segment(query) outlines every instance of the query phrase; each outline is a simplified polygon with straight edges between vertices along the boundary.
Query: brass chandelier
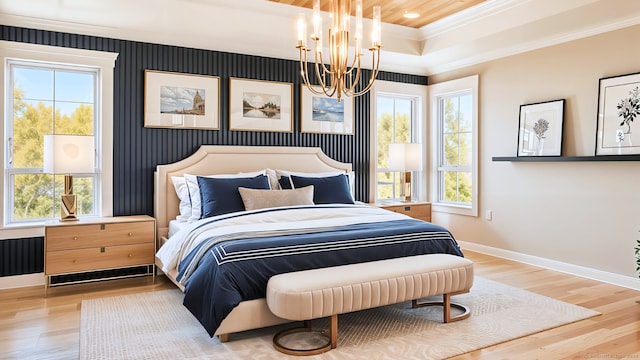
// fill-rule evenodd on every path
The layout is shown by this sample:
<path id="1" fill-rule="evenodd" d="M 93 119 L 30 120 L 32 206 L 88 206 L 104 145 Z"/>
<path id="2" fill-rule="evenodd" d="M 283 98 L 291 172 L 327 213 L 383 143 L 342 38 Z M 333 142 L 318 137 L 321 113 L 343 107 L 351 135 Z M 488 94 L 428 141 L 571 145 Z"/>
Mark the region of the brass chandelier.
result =
<path id="1" fill-rule="evenodd" d="M 312 51 L 307 45 L 307 25 L 304 13 L 299 15 L 297 24 L 298 36 L 297 47 L 300 54 L 300 72 L 304 83 L 311 92 L 317 95 L 324 94 L 329 97 L 336 95 L 338 101 L 341 101 L 342 96 L 359 96 L 369 91 L 378 73 L 380 60 L 381 42 L 381 19 L 380 6 L 373 6 L 373 19 L 370 50 L 372 55 L 371 75 L 365 86 L 358 87 L 362 73 L 361 68 L 361 63 L 363 40 L 362 0 L 355 0 L 355 11 L 356 23 L 355 28 L 353 53 L 350 57 L 351 0 L 331 0 L 328 35 L 328 68 L 323 61 L 323 37 L 322 18 L 320 12 L 320 0 L 313 0 L 313 32 L 310 37 L 313 43 L 315 70 L 315 75 L 318 85 L 311 85 L 307 58 L 307 54 Z M 317 90 L 318 86 L 322 90 Z"/>

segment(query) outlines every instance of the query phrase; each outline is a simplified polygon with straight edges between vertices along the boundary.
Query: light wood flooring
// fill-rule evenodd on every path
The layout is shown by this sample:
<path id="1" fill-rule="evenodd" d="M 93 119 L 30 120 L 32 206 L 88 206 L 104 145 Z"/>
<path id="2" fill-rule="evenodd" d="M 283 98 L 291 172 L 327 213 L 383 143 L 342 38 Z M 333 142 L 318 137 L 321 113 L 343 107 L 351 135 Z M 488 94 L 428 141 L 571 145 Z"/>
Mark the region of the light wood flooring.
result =
<path id="1" fill-rule="evenodd" d="M 640 303 L 640 292 L 481 254 L 465 251 L 466 256 L 474 262 L 477 275 L 570 303 L 599 311 L 602 315 L 497 345 L 453 358 L 457 360 L 472 359 L 640 359 Z M 52 288 L 45 299 L 43 287 L 5 290 L 0 291 L 0 359 L 78 359 L 80 310 L 82 300 L 94 298 L 162 290 L 175 287 L 161 275 L 153 285 L 150 277 L 105 281 L 101 282 Z"/>

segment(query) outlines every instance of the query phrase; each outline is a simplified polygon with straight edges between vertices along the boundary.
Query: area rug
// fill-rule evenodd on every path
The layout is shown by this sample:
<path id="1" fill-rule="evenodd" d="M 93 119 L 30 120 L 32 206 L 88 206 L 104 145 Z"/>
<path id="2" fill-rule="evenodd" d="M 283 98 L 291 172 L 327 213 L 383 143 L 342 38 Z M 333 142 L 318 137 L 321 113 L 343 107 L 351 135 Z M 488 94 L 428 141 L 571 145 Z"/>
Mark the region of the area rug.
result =
<path id="1" fill-rule="evenodd" d="M 304 358 L 309 359 L 443 359 L 595 316 L 597 312 L 476 276 L 470 293 L 453 297 L 454 301 L 470 307 L 472 315 L 468 319 L 446 324 L 442 323 L 442 308 L 434 307 L 412 309 L 409 302 L 346 314 L 339 316 L 338 347 L 326 353 Z M 82 301 L 80 336 L 80 359 L 270 359 L 299 358 L 278 353 L 272 346 L 272 337 L 278 331 L 293 325 L 289 324 L 232 334 L 230 342 L 222 343 L 216 338 L 210 338 L 204 329 L 182 304 L 183 294 L 177 289 Z M 328 328 L 328 319 L 313 320 L 313 327 Z"/>

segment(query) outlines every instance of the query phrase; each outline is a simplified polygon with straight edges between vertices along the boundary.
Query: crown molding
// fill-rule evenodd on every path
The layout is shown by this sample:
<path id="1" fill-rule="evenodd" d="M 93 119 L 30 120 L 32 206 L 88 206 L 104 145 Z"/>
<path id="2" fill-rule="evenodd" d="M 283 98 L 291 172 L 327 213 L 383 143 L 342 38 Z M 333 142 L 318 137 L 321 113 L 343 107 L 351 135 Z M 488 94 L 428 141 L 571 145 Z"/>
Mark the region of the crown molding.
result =
<path id="1" fill-rule="evenodd" d="M 464 25 L 469 24 L 488 17 L 493 16 L 511 8 L 519 6 L 532 0 L 487 0 L 487 1 L 444 18 L 427 25 L 419 29 L 420 35 L 422 40 L 427 40 L 458 28 Z"/>
<path id="2" fill-rule="evenodd" d="M 520 35 L 509 38 L 512 33 L 509 29 L 474 41 L 465 43 L 456 43 L 441 49 L 426 50 L 423 58 L 429 75 L 438 74 L 522 53 L 577 40 L 588 37 L 640 24 L 640 8 L 636 14 L 632 13 L 627 16 L 606 22 L 598 23 L 585 19 L 584 24 L 578 23 L 568 27 L 561 32 L 545 34 L 539 29 L 544 28 L 544 23 L 536 23 L 524 24 L 518 29 L 522 33 L 528 33 L 535 34 L 526 39 Z M 567 12 L 556 16 L 556 22 L 560 22 L 564 17 L 574 15 L 574 12 Z M 603 2 L 593 1 L 596 6 L 608 6 Z M 539 21 L 548 21 L 547 17 Z"/>
<path id="3" fill-rule="evenodd" d="M 102 26 L 93 24 L 71 21 L 55 20 L 36 17 L 27 16 L 4 13 L 0 13 L 0 23 L 2 24 L 29 28 L 38 29 L 68 33 L 72 31 L 81 34 L 90 34 L 98 36 L 103 36 L 107 37 L 118 29 L 112 26 Z"/>
<path id="4" fill-rule="evenodd" d="M 84 2 L 51 2 L 47 0 L 34 0 L 34 6 L 26 7 L 22 5 L 23 0 L 0 0 L 0 23 L 13 26 L 136 41 L 295 60 L 298 54 L 295 48 L 295 14 L 301 11 L 298 7 L 261 0 L 166 0 L 166 5 L 156 11 L 143 11 L 156 0 L 137 0 L 133 2 L 106 0 L 92 0 L 91 4 Z M 637 24 L 640 13 L 640 1 L 622 0 L 488 0 L 480 4 L 418 29 L 383 23 L 381 70 L 422 75 L 431 75 L 456 69 Z"/>

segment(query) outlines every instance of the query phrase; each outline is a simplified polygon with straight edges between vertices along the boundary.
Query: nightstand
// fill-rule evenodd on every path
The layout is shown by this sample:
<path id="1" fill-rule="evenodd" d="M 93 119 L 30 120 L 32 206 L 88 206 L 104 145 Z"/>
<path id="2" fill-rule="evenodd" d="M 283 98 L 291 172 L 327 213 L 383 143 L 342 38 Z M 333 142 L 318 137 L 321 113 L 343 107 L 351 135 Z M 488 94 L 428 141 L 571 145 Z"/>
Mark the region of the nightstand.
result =
<path id="1" fill-rule="evenodd" d="M 411 202 L 409 203 L 377 203 L 372 205 L 391 211 L 404 214 L 417 219 L 429 222 L 431 222 L 431 202 Z"/>
<path id="2" fill-rule="evenodd" d="M 45 224 L 45 294 L 50 286 L 134 276 L 151 275 L 155 278 L 154 264 L 156 245 L 156 232 L 155 219 L 149 216 L 130 216 L 90 218 L 66 222 L 50 221 Z M 147 266 L 147 272 L 142 274 L 117 276 L 94 279 L 89 279 L 51 284 L 51 276 L 133 267 L 137 266 Z"/>

